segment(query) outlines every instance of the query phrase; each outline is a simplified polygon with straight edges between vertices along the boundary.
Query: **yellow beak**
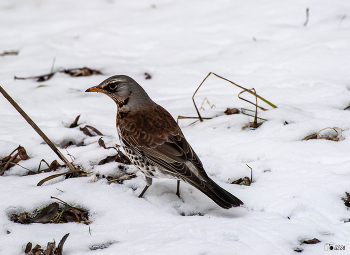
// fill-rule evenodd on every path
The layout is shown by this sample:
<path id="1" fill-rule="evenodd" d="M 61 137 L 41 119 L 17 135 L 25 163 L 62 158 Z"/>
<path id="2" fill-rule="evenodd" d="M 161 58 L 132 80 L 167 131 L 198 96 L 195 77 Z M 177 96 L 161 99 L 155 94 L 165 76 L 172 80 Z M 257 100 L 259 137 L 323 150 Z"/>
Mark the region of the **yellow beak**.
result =
<path id="1" fill-rule="evenodd" d="M 99 86 L 95 86 L 93 87 L 92 87 L 86 90 L 85 92 L 101 92 L 104 90 L 98 87 Z"/>

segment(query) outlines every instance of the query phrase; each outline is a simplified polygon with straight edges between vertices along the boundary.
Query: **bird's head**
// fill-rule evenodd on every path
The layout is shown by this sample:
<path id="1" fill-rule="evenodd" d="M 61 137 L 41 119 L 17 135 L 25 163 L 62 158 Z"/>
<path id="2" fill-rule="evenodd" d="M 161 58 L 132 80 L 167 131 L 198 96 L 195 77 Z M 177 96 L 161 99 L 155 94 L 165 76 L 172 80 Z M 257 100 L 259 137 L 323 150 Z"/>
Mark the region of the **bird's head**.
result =
<path id="1" fill-rule="evenodd" d="M 107 95 L 120 107 L 127 105 L 130 110 L 134 110 L 152 104 L 153 102 L 147 94 L 139 84 L 134 80 L 128 76 L 124 75 L 116 75 L 107 79 L 102 82 L 97 86 L 91 87 L 84 92 L 99 92 L 103 93 Z"/>

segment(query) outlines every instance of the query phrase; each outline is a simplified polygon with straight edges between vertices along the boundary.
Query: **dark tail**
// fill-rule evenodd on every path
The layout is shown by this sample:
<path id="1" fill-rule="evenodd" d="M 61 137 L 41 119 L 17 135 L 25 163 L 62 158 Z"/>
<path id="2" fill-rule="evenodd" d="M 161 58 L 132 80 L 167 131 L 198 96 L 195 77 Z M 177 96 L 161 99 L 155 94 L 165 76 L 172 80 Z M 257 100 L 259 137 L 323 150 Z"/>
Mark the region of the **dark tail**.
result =
<path id="1" fill-rule="evenodd" d="M 221 207 L 225 209 L 228 209 L 232 207 L 237 207 L 244 204 L 243 203 L 240 199 L 239 199 L 224 189 L 222 188 L 212 180 L 209 177 L 206 182 L 201 183 L 205 185 L 198 185 L 198 183 L 194 183 L 188 180 L 189 183 L 191 184 L 210 198 L 217 204 Z"/>

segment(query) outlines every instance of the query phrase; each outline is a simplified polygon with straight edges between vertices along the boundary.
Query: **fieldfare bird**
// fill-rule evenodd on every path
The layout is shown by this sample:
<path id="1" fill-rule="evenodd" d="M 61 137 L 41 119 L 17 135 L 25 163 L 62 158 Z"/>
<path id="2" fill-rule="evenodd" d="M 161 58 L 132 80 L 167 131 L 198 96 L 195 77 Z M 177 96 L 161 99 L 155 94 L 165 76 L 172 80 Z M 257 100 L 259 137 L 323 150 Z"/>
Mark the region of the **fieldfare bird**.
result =
<path id="1" fill-rule="evenodd" d="M 170 113 L 162 107 L 151 100 L 151 99 L 142 87 L 130 77 L 123 75 L 115 75 L 105 80 L 97 86 L 87 89 L 86 92 L 100 92 L 109 96 L 117 105 L 117 110 L 116 125 L 120 141 L 127 155 L 133 164 L 145 175 L 146 185 L 139 197 L 143 196 L 148 187 L 152 185 L 152 178 L 174 178 L 178 180 L 177 194 L 179 197 L 179 181 L 181 180 L 190 184 L 202 192 L 223 208 L 227 209 L 242 205 L 242 201 L 225 190 L 218 185 L 211 179 L 207 175 L 200 160 L 185 138 L 182 132 Z"/>

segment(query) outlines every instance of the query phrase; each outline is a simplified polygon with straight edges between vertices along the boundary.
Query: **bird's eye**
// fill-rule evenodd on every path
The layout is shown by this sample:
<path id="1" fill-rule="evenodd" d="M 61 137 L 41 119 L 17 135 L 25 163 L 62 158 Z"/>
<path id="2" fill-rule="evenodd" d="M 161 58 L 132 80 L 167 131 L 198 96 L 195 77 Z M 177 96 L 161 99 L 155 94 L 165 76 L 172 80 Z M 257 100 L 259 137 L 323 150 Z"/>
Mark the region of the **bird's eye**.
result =
<path id="1" fill-rule="evenodd" d="M 110 83 L 108 86 L 110 90 L 115 90 L 118 84 L 116 83 Z"/>

